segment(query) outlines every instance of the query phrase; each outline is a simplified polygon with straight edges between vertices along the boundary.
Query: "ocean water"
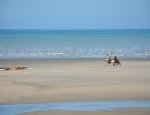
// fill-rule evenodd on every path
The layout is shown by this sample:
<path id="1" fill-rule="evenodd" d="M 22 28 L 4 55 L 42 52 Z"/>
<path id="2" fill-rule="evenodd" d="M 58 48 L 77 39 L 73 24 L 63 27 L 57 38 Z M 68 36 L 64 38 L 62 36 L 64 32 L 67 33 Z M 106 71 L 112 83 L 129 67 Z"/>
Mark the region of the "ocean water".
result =
<path id="1" fill-rule="evenodd" d="M 65 102 L 47 103 L 29 104 L 18 104 L 4 105 L 0 105 L 0 114 L 3 115 L 12 115 L 21 114 L 27 112 L 39 111 L 44 110 L 58 110 L 75 111 L 101 111 L 105 110 L 105 111 L 118 109 L 131 108 L 144 108 L 149 109 L 150 107 L 150 102 L 149 100 L 145 101 L 137 101 L 133 100 L 127 101 L 128 100 L 124 101 L 119 100 L 117 101 L 93 101 L 69 102 Z"/>
<path id="2" fill-rule="evenodd" d="M 150 58 L 150 30 L 0 30 L 0 58 L 104 58 L 109 53 L 114 54 L 121 58 Z"/>

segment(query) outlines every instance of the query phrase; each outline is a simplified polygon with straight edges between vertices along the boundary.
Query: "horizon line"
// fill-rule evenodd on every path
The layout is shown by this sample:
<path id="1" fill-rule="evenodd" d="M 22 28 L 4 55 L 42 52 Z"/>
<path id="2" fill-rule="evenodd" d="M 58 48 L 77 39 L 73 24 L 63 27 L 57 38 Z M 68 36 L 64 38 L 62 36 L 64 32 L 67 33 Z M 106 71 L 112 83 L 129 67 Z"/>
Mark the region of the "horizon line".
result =
<path id="1" fill-rule="evenodd" d="M 0 29 L 0 31 L 3 30 L 21 30 L 19 31 L 24 30 L 34 30 L 32 31 L 37 30 L 38 30 L 42 31 L 40 30 L 45 31 L 82 31 L 83 30 L 83 31 L 87 30 L 88 32 L 88 30 L 92 31 L 96 31 L 94 30 L 98 31 L 109 30 L 107 31 L 112 30 L 150 30 L 150 28 L 135 28 L 125 29 L 127 28 L 123 29 L 124 28 L 121 29 Z"/>

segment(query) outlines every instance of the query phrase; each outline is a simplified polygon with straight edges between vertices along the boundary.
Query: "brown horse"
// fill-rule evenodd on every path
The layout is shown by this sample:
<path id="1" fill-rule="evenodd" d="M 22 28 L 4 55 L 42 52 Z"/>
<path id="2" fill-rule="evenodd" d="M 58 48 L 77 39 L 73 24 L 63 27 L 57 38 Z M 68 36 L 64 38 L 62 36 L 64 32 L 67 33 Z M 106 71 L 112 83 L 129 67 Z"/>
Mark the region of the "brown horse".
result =
<path id="1" fill-rule="evenodd" d="M 117 66 L 120 65 L 121 67 L 121 62 L 118 60 L 114 60 L 113 65 L 113 66 Z"/>
<path id="2" fill-rule="evenodd" d="M 107 62 L 107 64 L 112 64 L 114 61 L 111 59 L 105 59 L 105 62 Z"/>

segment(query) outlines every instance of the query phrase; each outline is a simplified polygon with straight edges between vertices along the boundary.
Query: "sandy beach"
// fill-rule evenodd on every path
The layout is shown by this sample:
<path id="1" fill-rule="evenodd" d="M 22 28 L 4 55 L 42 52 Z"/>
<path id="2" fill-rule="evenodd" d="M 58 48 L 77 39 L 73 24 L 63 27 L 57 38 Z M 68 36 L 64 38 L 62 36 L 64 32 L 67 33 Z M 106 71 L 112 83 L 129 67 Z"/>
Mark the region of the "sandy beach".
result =
<path id="1" fill-rule="evenodd" d="M 150 100 L 150 61 L 147 60 L 129 61 L 122 60 L 122 67 L 118 66 L 114 67 L 111 65 L 107 65 L 104 61 L 97 59 L 44 59 L 0 59 L 0 66 L 5 66 L 9 67 L 14 66 L 22 66 L 31 67 L 31 70 L 4 71 L 0 71 L 0 104 L 7 104 L 30 103 L 64 102 L 68 101 L 85 101 L 108 100 Z M 137 110 L 143 112 L 142 115 L 150 113 L 150 110 L 140 109 L 133 109 L 135 110 L 129 110 L 129 114 L 132 111 L 131 113 L 137 112 Z M 54 114 L 59 114 L 59 111 L 48 111 Z M 72 112 L 70 113 L 74 115 L 76 113 Z M 68 114 L 64 110 L 64 114 Z M 93 115 L 98 114 L 93 112 Z M 91 114 L 87 112 L 86 115 Z M 43 113 L 47 114 L 47 111 Z M 106 112 L 107 115 L 110 112 Z M 81 111 L 81 115 L 83 114 Z"/>

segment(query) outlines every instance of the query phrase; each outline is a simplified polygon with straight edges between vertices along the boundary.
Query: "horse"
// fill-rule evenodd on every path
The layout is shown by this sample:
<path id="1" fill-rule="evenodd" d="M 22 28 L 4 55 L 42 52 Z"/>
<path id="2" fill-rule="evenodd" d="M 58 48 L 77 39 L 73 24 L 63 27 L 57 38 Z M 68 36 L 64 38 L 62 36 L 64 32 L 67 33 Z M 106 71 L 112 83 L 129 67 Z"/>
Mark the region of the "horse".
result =
<path id="1" fill-rule="evenodd" d="M 116 59 L 118 60 L 114 60 L 113 65 L 113 66 L 117 66 L 120 65 L 121 67 L 121 63 L 120 60 Z"/>
<path id="2" fill-rule="evenodd" d="M 107 62 L 107 64 L 113 64 L 113 66 L 117 66 L 120 65 L 121 67 L 121 64 L 120 60 L 116 59 L 118 60 L 110 59 L 105 59 L 105 62 Z"/>
<path id="3" fill-rule="evenodd" d="M 115 62 L 114 61 L 113 59 L 105 59 L 105 62 L 107 62 L 107 64 L 111 64 Z"/>

